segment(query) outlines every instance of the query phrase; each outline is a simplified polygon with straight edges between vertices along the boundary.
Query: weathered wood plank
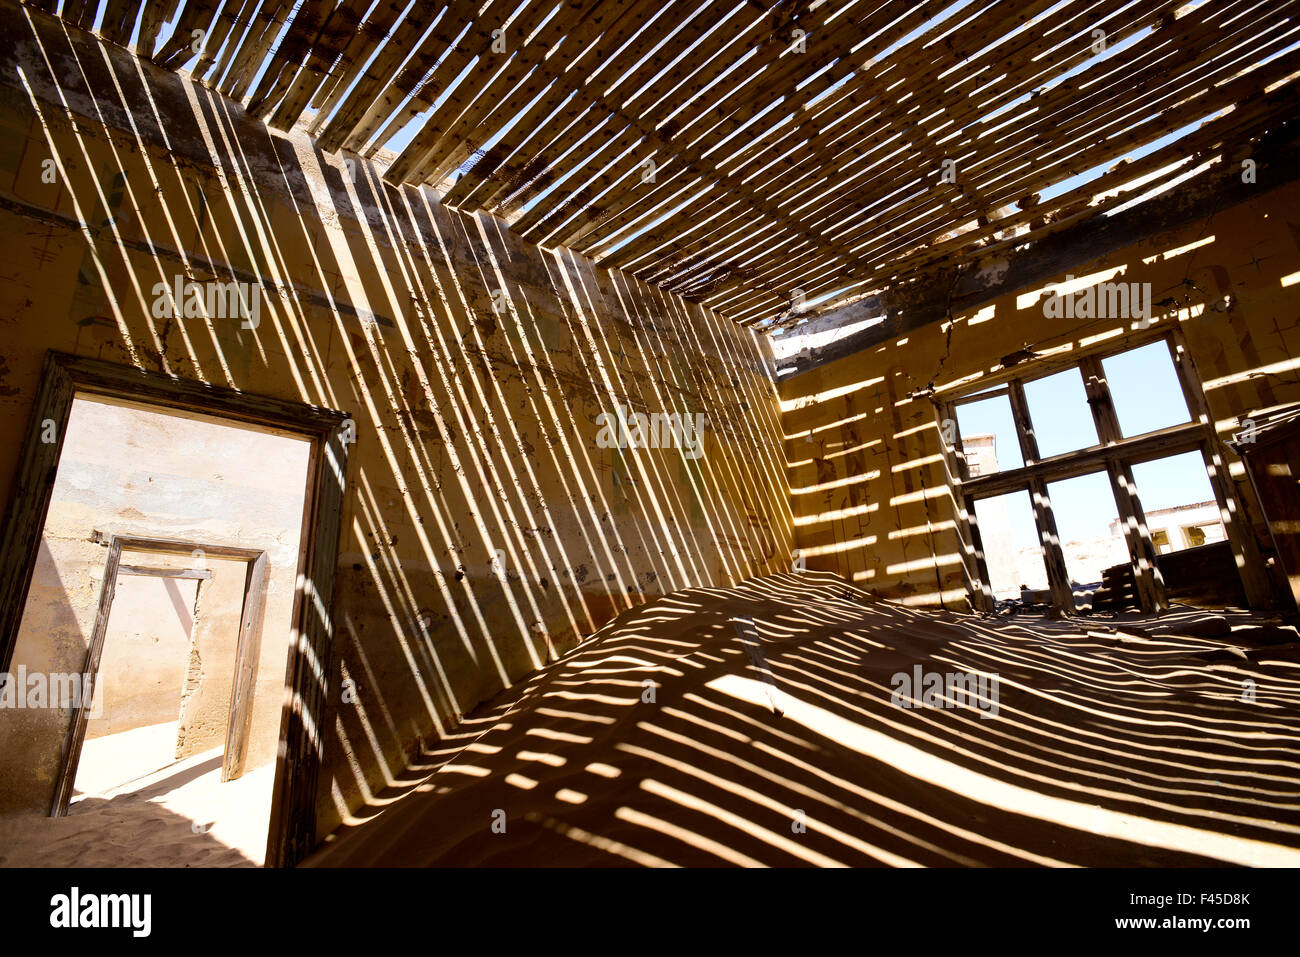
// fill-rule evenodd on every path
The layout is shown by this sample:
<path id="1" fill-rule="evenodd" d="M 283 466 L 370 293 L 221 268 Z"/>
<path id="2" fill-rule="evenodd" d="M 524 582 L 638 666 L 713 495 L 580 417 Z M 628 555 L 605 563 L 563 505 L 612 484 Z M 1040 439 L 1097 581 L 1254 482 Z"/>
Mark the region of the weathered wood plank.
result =
<path id="1" fill-rule="evenodd" d="M 979 308 L 1004 295 L 1040 285 L 1083 264 L 1253 198 L 1270 189 L 1292 183 L 1300 174 L 1291 158 L 1300 138 L 1285 131 L 1262 139 L 1251 152 L 1257 164 L 1257 184 L 1243 184 L 1238 170 L 1213 167 L 1182 184 L 1179 189 L 1117 214 L 1097 220 L 1090 218 L 1038 240 L 1022 237 L 1023 248 L 1005 256 L 993 255 L 972 260 L 968 268 L 957 274 L 951 265 L 939 264 L 924 273 L 905 290 L 887 291 L 879 295 L 887 321 L 810 352 L 807 358 L 786 360 L 778 376 L 785 379 L 946 318 Z M 815 318 L 831 321 L 835 310 L 814 314 Z"/>
<path id="2" fill-rule="evenodd" d="M 259 552 L 249 563 L 246 573 L 245 595 L 236 650 L 235 676 L 232 687 L 227 732 L 221 778 L 223 782 L 237 779 L 243 773 L 252 721 L 256 673 L 259 658 L 267 589 L 270 572 L 266 552 Z"/>

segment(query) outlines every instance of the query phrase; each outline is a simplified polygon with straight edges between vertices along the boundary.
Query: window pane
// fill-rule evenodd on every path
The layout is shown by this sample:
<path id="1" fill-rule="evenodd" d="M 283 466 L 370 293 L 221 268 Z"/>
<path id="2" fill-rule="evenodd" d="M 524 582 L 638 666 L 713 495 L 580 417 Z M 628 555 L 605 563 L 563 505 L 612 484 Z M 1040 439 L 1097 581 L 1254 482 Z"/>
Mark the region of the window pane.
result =
<path id="1" fill-rule="evenodd" d="M 1024 390 L 1040 454 L 1044 458 L 1098 444 L 1098 438 L 1082 375 L 1076 367 L 1049 376 L 1024 383 Z"/>
<path id="2" fill-rule="evenodd" d="M 1023 463 L 1009 398 L 1005 394 L 991 398 L 958 405 L 956 411 L 962 446 L 973 476 L 977 474 L 988 474 L 1002 470 L 1021 467 Z"/>
<path id="3" fill-rule="evenodd" d="M 1022 586 L 1032 589 L 1047 589 L 1047 578 L 1028 491 L 1021 491 L 979 500 L 973 504 L 994 597 L 998 599 L 1020 598 Z"/>
<path id="4" fill-rule="evenodd" d="M 1069 577 L 1073 586 L 1087 586 L 1074 588 L 1076 604 L 1081 610 L 1090 605 L 1091 586 L 1100 585 L 1105 569 L 1118 565 L 1129 565 L 1130 558 L 1109 478 L 1105 472 L 1097 472 L 1047 484 L 1047 488 Z"/>
<path id="5" fill-rule="evenodd" d="M 1146 516 L 1147 526 L 1160 554 L 1225 540 L 1225 534 L 1218 507 L 1201 452 L 1193 451 L 1135 465 L 1132 469 L 1138 496 Z"/>
<path id="6" fill-rule="evenodd" d="M 1167 344 L 1161 340 L 1143 347 L 1101 360 L 1123 436 L 1128 437 L 1191 421 Z"/>

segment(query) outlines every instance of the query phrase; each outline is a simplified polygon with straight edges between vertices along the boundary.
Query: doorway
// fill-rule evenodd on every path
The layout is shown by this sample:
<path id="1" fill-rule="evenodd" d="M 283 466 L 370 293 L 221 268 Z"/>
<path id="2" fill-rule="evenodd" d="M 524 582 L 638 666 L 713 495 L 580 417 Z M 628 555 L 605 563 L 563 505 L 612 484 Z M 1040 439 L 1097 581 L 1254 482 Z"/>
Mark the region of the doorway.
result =
<path id="1" fill-rule="evenodd" d="M 314 737 L 324 700 L 319 661 L 328 660 L 332 587 L 347 448 L 356 431 L 345 414 L 51 353 L 0 543 L 0 671 L 87 692 L 0 714 L 0 814 L 51 812 L 53 828 L 107 806 L 144 808 L 150 829 L 165 826 L 176 842 L 228 863 L 237 844 L 240 863 L 290 865 L 311 850 L 320 753 Z M 256 791 L 255 828 L 220 819 L 235 794 Z M 112 866 L 102 845 L 84 857 Z M 99 839 L 92 831 L 60 846 Z"/>

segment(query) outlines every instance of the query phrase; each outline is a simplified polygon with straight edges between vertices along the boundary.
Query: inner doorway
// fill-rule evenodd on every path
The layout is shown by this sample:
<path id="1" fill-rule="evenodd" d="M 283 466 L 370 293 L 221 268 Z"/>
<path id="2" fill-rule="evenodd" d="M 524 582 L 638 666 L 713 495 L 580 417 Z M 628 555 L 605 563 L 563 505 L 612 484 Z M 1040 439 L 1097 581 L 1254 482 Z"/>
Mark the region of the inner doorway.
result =
<path id="1" fill-rule="evenodd" d="M 89 796 L 105 797 L 169 765 L 181 756 L 181 721 L 190 661 L 198 656 L 194 630 L 201 581 L 196 577 L 133 576 L 122 570 L 116 585 L 114 600 L 116 614 L 110 613 L 102 654 L 93 685 L 99 689 L 99 697 L 91 702 L 81 751 L 68 757 L 76 765 L 70 802 L 73 807 Z M 135 678 L 141 690 L 136 695 L 122 694 Z M 56 808 L 54 813 L 67 813 L 67 808 Z"/>

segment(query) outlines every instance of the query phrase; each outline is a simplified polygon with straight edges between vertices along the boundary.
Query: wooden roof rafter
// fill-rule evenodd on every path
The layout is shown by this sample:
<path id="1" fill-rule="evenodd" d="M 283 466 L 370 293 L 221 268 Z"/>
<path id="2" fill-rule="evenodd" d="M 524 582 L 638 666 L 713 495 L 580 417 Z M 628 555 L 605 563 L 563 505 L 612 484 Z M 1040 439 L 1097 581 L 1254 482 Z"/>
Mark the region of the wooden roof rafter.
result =
<path id="1" fill-rule="evenodd" d="M 1235 155 L 1292 115 L 1300 55 L 1300 0 L 1031 0 L 986 4 L 897 0 L 476 0 L 441 3 L 407 0 L 29 0 L 28 5 L 100 34 L 208 84 L 281 130 L 303 122 L 322 148 L 393 157 L 385 176 L 392 183 L 435 186 L 448 206 L 498 215 L 529 241 L 572 250 L 717 310 L 742 324 L 771 330 L 803 321 L 794 299 L 823 300 L 817 310 L 923 276 L 937 266 L 980 258 L 998 244 L 1021 242 L 1132 200 L 1124 184 L 1146 175 L 1157 189 L 1209 157 Z M 943 160 L 956 161 L 956 182 L 945 181 Z"/>

